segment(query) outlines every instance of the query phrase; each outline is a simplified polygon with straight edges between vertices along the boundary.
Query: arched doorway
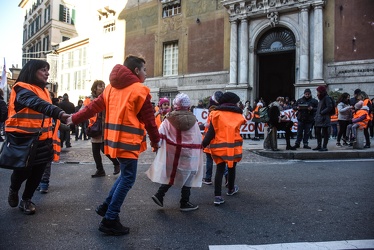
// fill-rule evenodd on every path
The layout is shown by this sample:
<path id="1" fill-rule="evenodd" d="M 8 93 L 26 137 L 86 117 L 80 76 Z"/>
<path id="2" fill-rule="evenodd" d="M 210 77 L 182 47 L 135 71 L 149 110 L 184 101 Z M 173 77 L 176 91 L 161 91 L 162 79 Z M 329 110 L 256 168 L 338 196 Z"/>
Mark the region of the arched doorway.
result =
<path id="1" fill-rule="evenodd" d="M 259 40 L 257 48 L 258 62 L 258 81 L 259 97 L 263 98 L 267 104 L 274 100 L 279 96 L 294 98 L 295 94 L 294 84 L 295 82 L 295 38 L 292 32 L 285 28 L 273 28 L 263 34 Z"/>

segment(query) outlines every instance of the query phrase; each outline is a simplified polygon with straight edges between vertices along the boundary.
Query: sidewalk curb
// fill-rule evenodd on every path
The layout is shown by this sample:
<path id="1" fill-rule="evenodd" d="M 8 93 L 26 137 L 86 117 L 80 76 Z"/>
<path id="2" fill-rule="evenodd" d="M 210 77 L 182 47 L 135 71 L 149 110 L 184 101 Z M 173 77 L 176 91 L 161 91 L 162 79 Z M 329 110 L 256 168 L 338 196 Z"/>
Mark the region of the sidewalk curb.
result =
<path id="1" fill-rule="evenodd" d="M 367 158 L 374 158 L 374 151 L 356 150 L 332 151 L 322 152 L 305 152 L 290 151 L 282 150 L 276 151 L 260 149 L 249 149 L 249 151 L 255 154 L 266 157 L 277 159 L 303 160 L 339 159 L 344 159 Z"/>

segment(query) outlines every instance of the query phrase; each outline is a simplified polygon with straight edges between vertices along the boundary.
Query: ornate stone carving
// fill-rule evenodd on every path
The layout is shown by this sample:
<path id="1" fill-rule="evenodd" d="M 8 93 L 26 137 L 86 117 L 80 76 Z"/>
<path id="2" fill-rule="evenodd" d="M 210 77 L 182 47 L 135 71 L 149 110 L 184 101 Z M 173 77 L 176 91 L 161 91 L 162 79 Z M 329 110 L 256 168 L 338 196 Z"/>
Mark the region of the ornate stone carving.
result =
<path id="1" fill-rule="evenodd" d="M 279 22 L 278 17 L 278 12 L 272 12 L 267 14 L 267 18 L 269 19 L 269 24 L 271 27 L 275 27 Z"/>

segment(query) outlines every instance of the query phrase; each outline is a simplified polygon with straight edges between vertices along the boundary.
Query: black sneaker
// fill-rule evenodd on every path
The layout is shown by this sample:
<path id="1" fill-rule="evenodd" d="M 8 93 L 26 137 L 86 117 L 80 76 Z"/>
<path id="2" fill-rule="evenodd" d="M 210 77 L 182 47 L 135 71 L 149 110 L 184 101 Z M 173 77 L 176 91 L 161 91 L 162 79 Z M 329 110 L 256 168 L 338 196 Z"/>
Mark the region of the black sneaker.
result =
<path id="1" fill-rule="evenodd" d="M 181 203 L 180 208 L 181 211 L 192 211 L 198 209 L 198 206 L 191 203 L 192 202 L 188 202 L 186 203 Z"/>
<path id="2" fill-rule="evenodd" d="M 104 170 L 98 170 L 94 173 L 96 174 L 91 175 L 92 178 L 101 177 L 107 176 L 106 175 L 106 174 Z"/>
<path id="3" fill-rule="evenodd" d="M 311 147 L 305 144 L 303 147 L 305 149 L 311 149 Z"/>
<path id="4" fill-rule="evenodd" d="M 203 178 L 202 183 L 208 185 L 212 185 L 212 180 L 208 178 Z"/>
<path id="5" fill-rule="evenodd" d="M 14 191 L 10 188 L 9 187 L 8 202 L 11 207 L 17 207 L 19 203 L 18 191 Z"/>
<path id="6" fill-rule="evenodd" d="M 95 209 L 95 211 L 99 216 L 104 217 L 108 209 L 108 204 L 104 203 L 100 205 Z"/>
<path id="7" fill-rule="evenodd" d="M 152 196 L 153 201 L 158 205 L 162 207 L 163 207 L 163 197 L 161 197 L 157 192 L 156 194 Z"/>
<path id="8" fill-rule="evenodd" d="M 109 220 L 105 218 L 103 218 L 99 226 L 99 231 L 100 231 L 106 234 L 111 235 L 117 236 L 121 235 L 125 235 L 129 233 L 130 229 L 129 228 L 124 226 L 121 224 L 119 219 L 115 220 Z"/>
<path id="9" fill-rule="evenodd" d="M 296 143 L 295 142 L 294 148 L 300 148 L 300 144 Z"/>
<path id="10" fill-rule="evenodd" d="M 26 200 L 21 200 L 19 207 L 20 210 L 25 214 L 30 215 L 34 214 L 36 210 L 35 205 L 30 199 Z"/>

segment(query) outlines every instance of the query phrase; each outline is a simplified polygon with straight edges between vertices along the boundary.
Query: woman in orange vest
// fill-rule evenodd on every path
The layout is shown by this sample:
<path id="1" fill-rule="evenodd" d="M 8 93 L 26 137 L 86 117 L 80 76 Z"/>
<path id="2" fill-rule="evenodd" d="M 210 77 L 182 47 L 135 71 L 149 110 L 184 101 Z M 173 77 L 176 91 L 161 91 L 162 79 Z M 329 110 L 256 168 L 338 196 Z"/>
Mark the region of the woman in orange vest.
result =
<path id="1" fill-rule="evenodd" d="M 46 61 L 40 60 L 30 60 L 22 69 L 16 82 L 11 91 L 9 102 L 8 118 L 5 123 L 5 132 L 20 135 L 39 132 L 42 128 L 42 133 L 39 138 L 38 146 L 35 159 L 31 164 L 30 168 L 18 170 L 14 170 L 11 177 L 11 183 L 9 191 L 8 202 L 11 207 L 17 207 L 25 214 L 31 215 L 36 212 L 35 204 L 31 201 L 32 197 L 40 182 L 46 166 L 49 163 L 54 159 L 57 160 L 59 149 L 56 145 L 56 158 L 54 158 L 54 150 L 53 143 L 58 141 L 57 130 L 58 132 L 59 121 L 56 122 L 56 127 L 53 132 L 53 123 L 52 119 L 59 119 L 65 122 L 69 115 L 58 107 L 51 104 L 51 99 L 46 85 L 49 74 L 49 65 Z M 18 193 L 24 180 L 26 182 L 20 203 Z"/>
<path id="2" fill-rule="evenodd" d="M 69 119 L 69 123 L 77 124 L 91 117 L 104 110 L 106 112 L 104 128 L 104 153 L 109 155 L 113 158 L 117 158 L 120 163 L 121 172 L 114 184 L 103 204 L 97 207 L 96 211 L 100 216 L 104 217 L 99 226 L 99 230 L 109 235 L 123 235 L 129 233 L 129 228 L 122 225 L 119 219 L 119 213 L 128 192 L 132 188 L 136 178 L 138 158 L 143 149 L 142 144 L 144 140 L 145 131 L 147 131 L 151 142 L 152 147 L 157 149 L 160 138 L 155 121 L 153 109 L 151 101 L 150 89 L 143 84 L 146 78 L 145 59 L 134 56 L 128 56 L 125 60 L 124 65 L 115 65 L 109 77 L 110 83 L 99 97 L 93 100 L 87 107 L 75 114 Z"/>
<path id="3" fill-rule="evenodd" d="M 242 114 L 242 110 L 236 104 L 241 100 L 235 93 L 227 92 L 219 99 L 220 106 L 216 108 L 216 110 L 211 112 L 211 122 L 208 131 L 205 136 L 203 142 L 203 148 L 210 146 L 211 154 L 213 159 L 217 165 L 215 179 L 215 195 L 214 204 L 217 205 L 224 203 L 224 200 L 221 195 L 222 190 L 222 180 L 226 165 L 228 166 L 228 188 L 227 195 L 233 195 L 238 192 L 239 189 L 235 182 L 236 164 L 242 159 L 242 146 L 243 140 L 240 134 L 240 127 L 246 123 L 246 121 Z"/>

